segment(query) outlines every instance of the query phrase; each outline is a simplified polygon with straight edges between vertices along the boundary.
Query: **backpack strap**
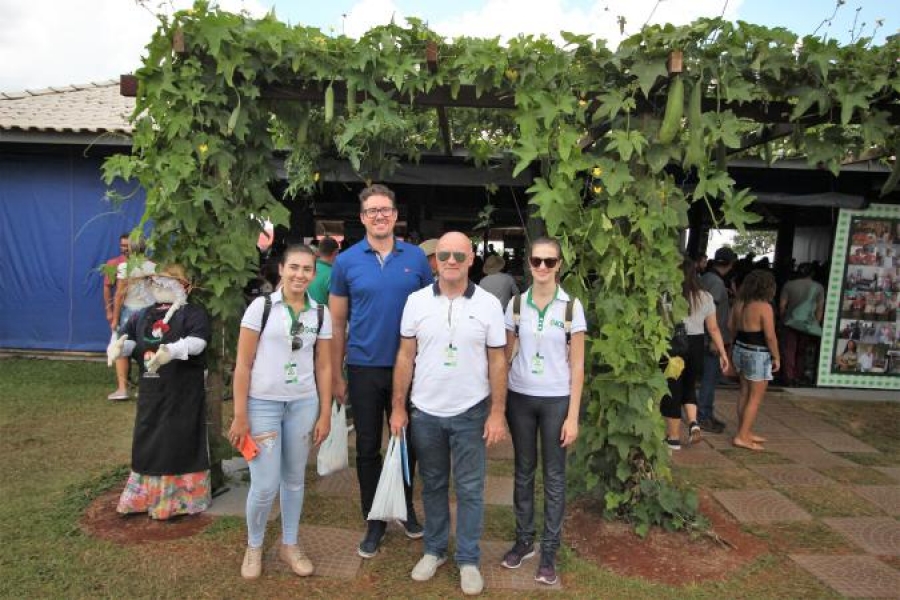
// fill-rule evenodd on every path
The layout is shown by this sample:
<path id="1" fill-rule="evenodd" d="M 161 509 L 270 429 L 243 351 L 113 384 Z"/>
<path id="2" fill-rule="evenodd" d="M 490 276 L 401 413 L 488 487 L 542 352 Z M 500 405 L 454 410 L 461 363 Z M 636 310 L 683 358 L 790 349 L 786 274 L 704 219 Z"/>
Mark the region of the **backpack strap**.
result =
<path id="1" fill-rule="evenodd" d="M 321 331 L 324 319 L 324 304 L 318 302 L 317 307 L 317 331 L 316 335 L 318 336 Z"/>
<path id="2" fill-rule="evenodd" d="M 259 333 L 261 337 L 266 326 L 271 310 L 272 306 L 271 293 L 264 293 L 264 306 Z"/>
<path id="3" fill-rule="evenodd" d="M 521 316 L 521 294 L 516 294 L 513 299 L 513 313 L 514 333 L 516 338 L 520 337 L 519 336 L 519 331 Z"/>
<path id="4" fill-rule="evenodd" d="M 574 307 L 574 298 L 571 298 L 566 304 L 564 322 L 564 328 L 567 347 L 571 344 L 571 335 Z"/>

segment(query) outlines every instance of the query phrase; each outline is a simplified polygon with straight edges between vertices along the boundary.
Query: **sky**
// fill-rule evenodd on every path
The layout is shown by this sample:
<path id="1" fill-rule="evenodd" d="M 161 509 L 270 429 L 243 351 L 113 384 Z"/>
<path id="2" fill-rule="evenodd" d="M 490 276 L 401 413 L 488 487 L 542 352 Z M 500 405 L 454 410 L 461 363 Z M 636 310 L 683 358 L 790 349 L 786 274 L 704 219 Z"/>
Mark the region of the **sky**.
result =
<path id="1" fill-rule="evenodd" d="M 877 20 L 884 19 L 875 36 L 876 44 L 900 30 L 900 3 L 896 0 L 846 0 L 830 25 L 822 23 L 833 14 L 837 0 L 384 0 L 218 0 L 223 9 L 259 16 L 274 8 L 276 15 L 287 23 L 318 27 L 327 34 L 357 36 L 375 26 L 411 16 L 424 20 L 434 30 L 448 38 L 460 35 L 509 38 L 521 33 L 544 34 L 558 40 L 560 31 L 595 34 L 614 46 L 621 38 L 617 17 L 625 16 L 625 34 L 636 33 L 645 22 L 685 24 L 699 17 L 720 16 L 770 26 L 781 26 L 803 35 L 816 32 L 848 42 L 853 28 L 870 36 Z M 7 92 L 115 79 L 121 74 L 132 72 L 140 65 L 142 52 L 156 26 L 155 11 L 189 7 L 189 0 L 0 0 L 0 91 Z"/>

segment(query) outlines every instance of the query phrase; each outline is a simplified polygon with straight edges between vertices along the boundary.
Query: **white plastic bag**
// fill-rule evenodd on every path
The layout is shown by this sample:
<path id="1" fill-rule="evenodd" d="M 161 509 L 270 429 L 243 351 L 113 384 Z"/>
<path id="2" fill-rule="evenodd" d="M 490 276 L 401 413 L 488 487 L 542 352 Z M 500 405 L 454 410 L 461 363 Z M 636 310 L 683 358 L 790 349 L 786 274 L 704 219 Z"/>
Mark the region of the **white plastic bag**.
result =
<path id="1" fill-rule="evenodd" d="M 407 511 L 403 481 L 403 475 L 400 438 L 393 435 L 390 440 L 370 512 L 367 520 L 375 520 L 390 521 L 394 520 L 407 521 Z"/>
<path id="2" fill-rule="evenodd" d="M 331 429 L 329 435 L 321 445 L 317 458 L 317 471 L 320 476 L 328 475 L 348 467 L 348 431 L 346 419 L 345 406 L 337 402 L 333 402 L 332 407 Z"/>

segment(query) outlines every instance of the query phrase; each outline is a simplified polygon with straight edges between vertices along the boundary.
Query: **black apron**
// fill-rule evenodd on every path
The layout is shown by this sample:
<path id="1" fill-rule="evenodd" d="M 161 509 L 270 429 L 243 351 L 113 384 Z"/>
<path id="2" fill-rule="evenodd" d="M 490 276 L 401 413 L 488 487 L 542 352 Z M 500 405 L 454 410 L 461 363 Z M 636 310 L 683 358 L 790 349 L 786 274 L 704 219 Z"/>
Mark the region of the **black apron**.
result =
<path id="1" fill-rule="evenodd" d="M 176 311 L 168 324 L 170 328 L 160 339 L 154 339 L 151 332 L 154 322 L 163 318 L 167 308 L 155 305 L 146 309 L 129 322 L 128 331 L 130 338 L 137 342 L 132 355 L 140 365 L 141 374 L 132 448 L 132 470 L 139 474 L 153 476 L 186 474 L 203 471 L 209 468 L 209 454 L 207 436 L 204 374 L 205 364 L 205 352 L 184 360 L 174 360 L 158 369 L 158 378 L 145 377 L 145 363 L 156 351 L 160 344 L 174 342 L 183 337 L 191 336 L 210 341 L 210 330 L 208 318 L 204 308 L 192 305 L 184 305 Z"/>

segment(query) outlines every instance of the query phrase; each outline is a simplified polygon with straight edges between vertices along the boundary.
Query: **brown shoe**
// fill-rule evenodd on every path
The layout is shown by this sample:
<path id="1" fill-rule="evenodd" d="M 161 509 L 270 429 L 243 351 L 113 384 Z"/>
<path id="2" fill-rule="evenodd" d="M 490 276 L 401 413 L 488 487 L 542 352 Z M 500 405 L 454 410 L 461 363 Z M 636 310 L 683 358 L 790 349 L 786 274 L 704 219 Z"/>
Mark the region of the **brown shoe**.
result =
<path id="1" fill-rule="evenodd" d="M 261 573 L 262 559 L 262 555 L 263 551 L 262 547 L 256 548 L 247 546 L 241 569 L 241 576 L 245 579 L 255 579 L 259 577 Z"/>
<path id="2" fill-rule="evenodd" d="M 287 563 L 296 574 L 302 577 L 312 575 L 314 571 L 314 567 L 311 561 L 300 549 L 298 545 L 288 545 L 282 544 L 279 549 L 279 555 L 281 559 Z"/>

